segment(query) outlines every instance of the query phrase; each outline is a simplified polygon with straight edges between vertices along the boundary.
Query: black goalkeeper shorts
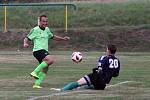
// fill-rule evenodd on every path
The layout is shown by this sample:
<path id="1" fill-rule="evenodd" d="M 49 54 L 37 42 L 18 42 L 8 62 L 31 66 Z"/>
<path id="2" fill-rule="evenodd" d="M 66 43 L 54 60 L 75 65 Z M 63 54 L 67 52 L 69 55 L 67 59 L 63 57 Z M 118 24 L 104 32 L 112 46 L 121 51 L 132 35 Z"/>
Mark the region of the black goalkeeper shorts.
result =
<path id="1" fill-rule="evenodd" d="M 90 85 L 92 84 L 94 87 L 94 89 L 99 90 L 104 90 L 106 86 L 106 83 L 102 77 L 102 76 L 97 73 L 91 73 L 87 75 L 84 77 L 84 78 L 89 86 Z"/>
<path id="2" fill-rule="evenodd" d="M 33 54 L 34 56 L 38 61 L 40 64 L 46 56 L 49 55 L 49 52 L 43 49 L 42 50 L 34 51 Z"/>

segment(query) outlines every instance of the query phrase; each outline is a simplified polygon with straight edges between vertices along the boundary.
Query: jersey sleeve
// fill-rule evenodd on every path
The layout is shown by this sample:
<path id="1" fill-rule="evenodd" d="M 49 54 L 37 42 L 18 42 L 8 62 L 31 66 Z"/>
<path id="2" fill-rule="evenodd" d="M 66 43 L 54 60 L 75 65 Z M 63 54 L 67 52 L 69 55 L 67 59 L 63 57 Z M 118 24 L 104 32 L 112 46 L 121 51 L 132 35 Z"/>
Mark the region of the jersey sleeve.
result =
<path id="1" fill-rule="evenodd" d="M 47 32 L 50 39 L 51 37 L 51 40 L 54 36 L 54 35 L 47 26 L 47 30 L 49 32 Z"/>
<path id="2" fill-rule="evenodd" d="M 29 40 L 33 40 L 35 38 L 34 29 L 32 29 L 31 31 L 30 29 L 29 35 L 28 33 L 27 37 Z"/>
<path id="3" fill-rule="evenodd" d="M 104 63 L 104 58 L 107 56 L 101 56 L 98 61 L 98 67 L 102 67 L 102 66 Z"/>
<path id="4" fill-rule="evenodd" d="M 104 64 L 104 60 L 105 56 L 101 56 L 98 60 L 98 63 L 96 68 L 93 68 L 93 73 L 97 73 L 102 74 L 102 68 Z"/>

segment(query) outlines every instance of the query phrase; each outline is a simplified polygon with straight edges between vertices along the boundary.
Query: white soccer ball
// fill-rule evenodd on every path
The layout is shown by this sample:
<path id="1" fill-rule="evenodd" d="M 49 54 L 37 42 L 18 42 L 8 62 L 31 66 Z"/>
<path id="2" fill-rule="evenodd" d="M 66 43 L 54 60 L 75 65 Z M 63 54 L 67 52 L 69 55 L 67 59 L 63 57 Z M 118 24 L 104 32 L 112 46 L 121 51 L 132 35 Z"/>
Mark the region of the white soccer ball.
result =
<path id="1" fill-rule="evenodd" d="M 72 61 L 78 63 L 82 61 L 82 53 L 80 52 L 73 52 L 71 56 Z"/>

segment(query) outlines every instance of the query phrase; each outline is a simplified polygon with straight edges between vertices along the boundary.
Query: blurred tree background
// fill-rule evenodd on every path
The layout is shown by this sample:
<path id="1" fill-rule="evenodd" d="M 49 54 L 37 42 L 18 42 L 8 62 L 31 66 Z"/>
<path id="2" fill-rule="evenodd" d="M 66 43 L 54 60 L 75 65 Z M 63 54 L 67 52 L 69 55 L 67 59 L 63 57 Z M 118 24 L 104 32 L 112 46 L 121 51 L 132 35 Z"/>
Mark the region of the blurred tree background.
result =
<path id="1" fill-rule="evenodd" d="M 29 32 L 31 28 L 37 25 L 37 17 L 42 14 L 47 14 L 49 21 L 49 25 L 48 25 L 53 33 L 58 34 L 63 36 L 67 35 L 71 37 L 71 40 L 67 43 L 60 42 L 50 41 L 50 46 L 49 44 L 50 49 L 61 50 L 82 50 L 86 51 L 95 50 L 99 50 L 103 51 L 103 49 L 107 43 L 112 43 L 117 45 L 119 51 L 150 51 L 150 22 L 150 0 L 125 0 L 128 2 L 122 2 L 123 0 L 117 0 L 120 2 L 111 2 L 116 0 L 84 0 L 69 0 L 9 0 L 8 3 L 28 3 L 51 2 L 55 3 L 60 2 L 73 2 L 77 7 L 76 11 L 71 7 L 68 11 L 68 33 L 65 33 L 65 7 L 50 7 L 46 6 L 46 7 L 42 6 L 38 7 L 7 7 L 7 24 L 8 32 L 5 33 L 3 30 L 4 28 L 4 8 L 0 6 L 0 22 L 1 20 L 0 27 L 0 49 L 13 50 L 20 49 L 20 50 L 24 49 L 22 41 L 23 43 L 24 34 Z M 5 2 L 2 0 L 0 1 L 3 3 Z"/>

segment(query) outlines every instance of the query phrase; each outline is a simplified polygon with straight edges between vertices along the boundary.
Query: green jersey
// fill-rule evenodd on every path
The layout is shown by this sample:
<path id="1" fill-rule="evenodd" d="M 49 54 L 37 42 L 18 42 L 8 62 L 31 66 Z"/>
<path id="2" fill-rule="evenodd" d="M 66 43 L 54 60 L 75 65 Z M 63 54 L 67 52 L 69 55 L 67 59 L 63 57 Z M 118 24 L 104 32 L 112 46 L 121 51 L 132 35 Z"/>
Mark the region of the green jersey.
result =
<path id="1" fill-rule="evenodd" d="M 30 40 L 32 40 L 34 44 L 33 51 L 37 51 L 43 49 L 47 51 L 48 51 L 48 42 L 49 38 L 53 38 L 54 36 L 51 32 L 49 28 L 47 27 L 46 26 L 45 30 L 43 30 L 38 26 L 35 27 L 31 30 L 27 36 Z"/>

